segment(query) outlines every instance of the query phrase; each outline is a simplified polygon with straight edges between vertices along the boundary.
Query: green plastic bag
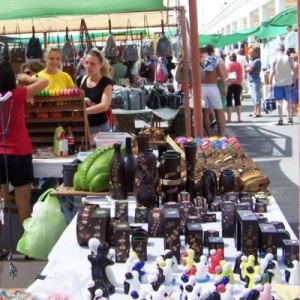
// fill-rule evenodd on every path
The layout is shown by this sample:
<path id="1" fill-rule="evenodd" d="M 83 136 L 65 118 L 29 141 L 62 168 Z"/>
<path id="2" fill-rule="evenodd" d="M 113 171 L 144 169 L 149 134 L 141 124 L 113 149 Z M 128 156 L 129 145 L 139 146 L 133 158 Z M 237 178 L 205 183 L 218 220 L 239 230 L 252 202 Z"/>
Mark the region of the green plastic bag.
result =
<path id="1" fill-rule="evenodd" d="M 32 216 L 23 222 L 24 229 L 24 233 L 17 245 L 17 251 L 35 259 L 46 260 L 50 252 L 67 226 L 58 198 L 49 194 L 57 191 L 52 188 L 44 192 L 39 198 L 33 208 Z"/>

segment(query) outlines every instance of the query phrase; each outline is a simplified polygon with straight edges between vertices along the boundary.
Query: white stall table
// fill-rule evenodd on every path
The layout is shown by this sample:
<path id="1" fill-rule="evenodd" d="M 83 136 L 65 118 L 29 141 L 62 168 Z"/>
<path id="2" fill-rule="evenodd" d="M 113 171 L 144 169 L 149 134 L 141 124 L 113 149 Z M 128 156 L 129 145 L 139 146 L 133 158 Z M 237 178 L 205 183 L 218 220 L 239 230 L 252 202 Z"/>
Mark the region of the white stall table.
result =
<path id="1" fill-rule="evenodd" d="M 90 299 L 90 295 L 87 289 L 88 283 L 91 279 L 91 265 L 87 258 L 91 251 L 88 248 L 79 246 L 77 242 L 76 231 L 76 224 L 77 218 L 76 215 L 54 247 L 48 257 L 49 262 L 41 273 L 46 278 L 43 280 L 37 279 L 26 291 L 41 300 L 45 299 L 53 293 L 66 292 L 72 300 L 81 300 Z M 123 293 L 123 284 L 125 277 L 125 263 L 116 263 L 110 268 L 114 276 L 114 282 L 116 286 L 116 293 L 110 296 L 110 299 L 132 299 L 130 296 Z M 154 263 L 156 257 L 164 252 L 163 238 L 148 238 L 148 260 L 146 263 L 146 272 L 156 269 Z M 291 235 L 291 239 L 296 239 L 296 237 L 282 213 L 272 195 L 271 200 L 268 206 L 268 213 L 263 214 L 271 221 L 282 221 Z M 232 263 L 234 268 L 235 256 L 236 252 L 233 238 L 223 238 L 224 242 L 224 250 L 225 260 Z M 221 213 L 217 211 L 217 222 L 211 223 L 202 223 L 203 231 L 210 229 L 219 230 L 221 236 Z M 172 299 L 179 299 L 179 292 L 178 287 L 180 283 L 180 277 L 183 273 L 177 273 L 173 276 L 176 278 L 176 286 L 168 287 L 169 291 L 173 290 Z M 284 285 L 284 265 L 282 261 L 282 249 L 278 247 L 277 254 L 277 260 L 280 266 L 282 275 L 282 282 Z M 134 217 L 135 199 L 129 200 L 129 220 L 130 224 L 134 223 Z M 234 295 L 235 299 L 239 299 L 244 283 L 238 280 L 234 287 Z M 214 283 L 211 276 L 211 281 L 200 285 L 214 290 Z M 181 238 L 182 250 L 184 246 L 184 238 L 183 235 Z M 203 255 L 208 255 L 208 249 L 204 248 Z M 142 289 L 148 288 L 148 284 L 142 284 Z M 111 248 L 110 252 L 113 256 L 114 261 L 114 248 Z M 144 226 L 148 224 L 138 224 Z M 235 275 L 236 280 L 239 277 Z M 181 271 L 183 266 L 180 266 Z"/>

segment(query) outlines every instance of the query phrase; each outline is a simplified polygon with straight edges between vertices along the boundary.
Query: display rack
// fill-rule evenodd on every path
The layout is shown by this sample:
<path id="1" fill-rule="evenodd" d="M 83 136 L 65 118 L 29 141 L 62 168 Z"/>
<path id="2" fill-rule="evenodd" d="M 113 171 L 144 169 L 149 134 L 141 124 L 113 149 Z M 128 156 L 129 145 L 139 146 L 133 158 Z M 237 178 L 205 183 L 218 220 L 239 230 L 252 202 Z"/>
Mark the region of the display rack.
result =
<path id="1" fill-rule="evenodd" d="M 83 91 L 80 91 L 79 96 L 59 96 L 39 97 L 35 97 L 34 101 L 28 102 L 25 111 L 25 118 L 28 132 L 34 149 L 40 148 L 51 147 L 53 146 L 53 140 L 55 129 L 60 125 L 66 130 L 67 126 L 72 126 L 72 130 L 75 136 L 75 149 L 78 151 L 84 151 L 89 149 L 89 140 L 88 121 L 87 117 Z"/>

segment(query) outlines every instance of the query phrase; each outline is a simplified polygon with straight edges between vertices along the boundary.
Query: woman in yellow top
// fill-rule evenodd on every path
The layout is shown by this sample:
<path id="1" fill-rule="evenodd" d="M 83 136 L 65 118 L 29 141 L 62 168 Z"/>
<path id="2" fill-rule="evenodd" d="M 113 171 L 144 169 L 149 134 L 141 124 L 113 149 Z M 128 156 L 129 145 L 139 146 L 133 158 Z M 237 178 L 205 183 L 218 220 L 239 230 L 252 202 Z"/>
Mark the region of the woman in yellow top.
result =
<path id="1" fill-rule="evenodd" d="M 44 59 L 46 64 L 46 68 L 38 73 L 37 72 L 37 76 L 48 79 L 49 83 L 47 87 L 45 88 L 46 90 L 65 89 L 74 87 L 75 85 L 71 77 L 68 73 L 61 71 L 59 68 L 61 64 L 62 54 L 60 49 L 54 45 L 49 45 L 46 49 L 44 55 Z"/>

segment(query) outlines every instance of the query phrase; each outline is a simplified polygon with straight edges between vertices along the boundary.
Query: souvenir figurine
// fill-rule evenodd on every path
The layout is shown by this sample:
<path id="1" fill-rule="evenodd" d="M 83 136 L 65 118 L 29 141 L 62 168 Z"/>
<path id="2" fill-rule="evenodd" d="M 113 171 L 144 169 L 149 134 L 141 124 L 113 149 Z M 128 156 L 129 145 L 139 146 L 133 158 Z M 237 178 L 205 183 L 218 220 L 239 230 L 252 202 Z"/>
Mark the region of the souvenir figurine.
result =
<path id="1" fill-rule="evenodd" d="M 195 257 L 194 261 L 194 265 L 196 268 L 196 273 L 195 275 L 197 279 L 197 282 L 205 282 L 209 281 L 210 278 L 208 274 L 207 275 L 208 269 L 208 268 L 206 264 L 207 260 L 207 257 L 204 255 L 203 255 L 199 258 L 200 257 Z"/>
<path id="2" fill-rule="evenodd" d="M 172 267 L 173 263 L 171 259 L 166 259 L 165 261 L 166 265 L 163 267 L 160 268 L 163 270 L 163 273 L 165 277 L 165 283 L 167 286 L 172 284 L 173 278 L 173 271 Z"/>
<path id="3" fill-rule="evenodd" d="M 114 264 L 114 262 L 107 257 L 109 250 L 109 244 L 105 242 L 99 244 L 97 248 L 97 253 L 96 248 L 97 243 L 93 238 L 92 241 L 89 241 L 89 246 L 91 250 L 91 254 L 87 256 L 92 266 L 92 278 L 95 283 L 95 286 L 88 288 L 93 298 L 95 295 L 95 291 L 100 288 L 103 292 L 103 297 L 107 297 L 115 292 L 115 288 L 109 280 L 106 272 L 106 268 Z"/>
<path id="4" fill-rule="evenodd" d="M 178 263 L 177 259 L 171 250 L 167 249 L 166 249 L 164 253 L 164 259 L 167 259 L 168 258 L 172 260 L 172 267 L 174 273 L 178 272 Z"/>
<path id="5" fill-rule="evenodd" d="M 126 272 L 131 272 L 133 268 L 136 263 L 137 262 L 141 260 L 138 257 L 137 253 L 134 251 L 130 251 L 128 259 L 127 259 L 125 264 L 126 268 Z"/>
<path id="6" fill-rule="evenodd" d="M 210 256 L 209 260 L 210 264 L 208 268 L 209 273 L 214 274 L 216 273 L 215 269 L 219 264 L 222 259 L 223 251 L 222 249 L 216 249 L 218 250 L 212 249 L 210 251 Z"/>
<path id="7" fill-rule="evenodd" d="M 154 283 L 158 283 L 160 285 L 164 283 L 165 281 L 165 274 L 164 276 L 162 268 L 159 267 L 154 270 L 154 271 L 149 274 L 148 280 L 150 284 Z"/>
<path id="8" fill-rule="evenodd" d="M 136 291 L 132 291 L 130 295 L 132 299 L 139 300 L 146 300 L 146 298 L 147 292 L 145 291 L 140 291 L 140 293 Z"/>
<path id="9" fill-rule="evenodd" d="M 290 268 L 286 268 L 285 272 L 286 282 L 287 282 L 291 285 L 299 285 L 299 261 L 295 260 L 294 259 L 291 263 L 291 267 Z"/>
<path id="10" fill-rule="evenodd" d="M 154 289 L 151 293 L 150 299 L 155 300 L 162 300 L 168 296 L 167 293 L 166 287 L 163 285 L 161 285 L 156 292 Z"/>
<path id="11" fill-rule="evenodd" d="M 241 274 L 240 279 L 243 281 L 247 280 L 246 279 L 246 269 L 249 265 L 250 266 L 254 267 L 255 259 L 254 255 L 249 255 L 248 257 L 243 255 L 241 258 L 241 266 L 240 264 Z"/>
<path id="12" fill-rule="evenodd" d="M 125 294 L 129 294 L 133 291 L 139 291 L 140 289 L 139 273 L 137 271 L 133 271 L 131 272 L 127 272 L 125 275 L 124 288 L 124 292 Z"/>
<path id="13" fill-rule="evenodd" d="M 254 266 L 255 279 L 255 283 L 254 284 L 253 289 L 257 289 L 258 285 L 259 285 L 263 286 L 264 284 L 269 282 L 270 276 L 266 273 L 262 273 L 261 275 L 261 271 L 260 266 Z"/>
<path id="14" fill-rule="evenodd" d="M 225 292 L 221 293 L 220 296 L 221 294 L 221 299 L 224 300 L 235 300 L 235 298 L 233 296 L 233 286 L 232 284 L 228 284 L 227 283 Z"/>
<path id="15" fill-rule="evenodd" d="M 260 292 L 260 300 L 273 300 L 274 298 L 271 294 L 271 285 L 268 283 L 266 283 L 263 287 L 263 291 Z"/>
<path id="16" fill-rule="evenodd" d="M 183 275 L 181 278 L 183 283 L 180 287 L 181 292 L 182 290 L 181 299 L 186 299 L 187 293 L 186 288 L 184 288 L 188 285 L 190 285 L 194 286 L 196 284 L 197 280 L 196 276 L 194 275 L 189 276 L 187 281 L 186 282 L 186 278 L 185 276 L 187 275 Z"/>
<path id="17" fill-rule="evenodd" d="M 185 287 L 187 294 L 187 300 L 197 300 L 201 299 L 201 290 L 202 288 L 200 284 L 195 284 L 194 286 L 189 284 Z"/>
<path id="18" fill-rule="evenodd" d="M 266 273 L 270 276 L 270 283 L 276 282 L 277 283 L 281 283 L 281 272 L 277 261 L 275 260 L 271 260 L 273 261 L 270 261 L 267 267 Z"/>
<path id="19" fill-rule="evenodd" d="M 240 265 L 241 263 L 241 258 L 243 253 L 241 251 L 237 251 L 236 254 L 235 264 L 234 266 L 233 273 L 238 274 L 240 275 L 241 273 Z"/>
<path id="20" fill-rule="evenodd" d="M 146 283 L 148 282 L 145 270 L 145 262 L 143 261 L 137 261 L 134 265 L 132 269 L 132 271 L 137 271 L 139 275 L 139 281 L 142 283 Z"/>
<path id="21" fill-rule="evenodd" d="M 194 250 L 190 248 L 185 248 L 187 249 L 183 250 L 182 255 L 182 264 L 188 268 L 190 270 L 192 267 L 194 263 L 195 252 Z"/>
<path id="22" fill-rule="evenodd" d="M 259 291 L 254 289 L 250 291 L 249 289 L 245 289 L 242 291 L 242 295 L 244 295 L 238 300 L 258 300 L 260 295 L 260 292 Z"/>
<path id="23" fill-rule="evenodd" d="M 267 253 L 264 258 L 260 259 L 260 263 L 259 263 L 261 271 L 261 273 L 265 273 L 267 267 L 269 263 L 269 262 L 273 260 L 274 256 L 272 253 Z"/>

